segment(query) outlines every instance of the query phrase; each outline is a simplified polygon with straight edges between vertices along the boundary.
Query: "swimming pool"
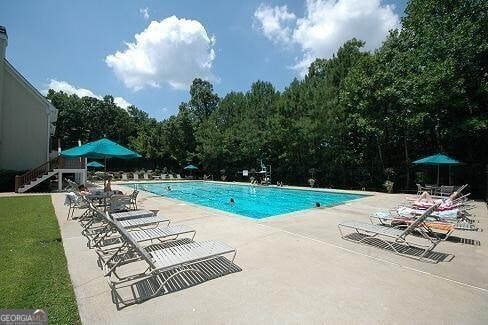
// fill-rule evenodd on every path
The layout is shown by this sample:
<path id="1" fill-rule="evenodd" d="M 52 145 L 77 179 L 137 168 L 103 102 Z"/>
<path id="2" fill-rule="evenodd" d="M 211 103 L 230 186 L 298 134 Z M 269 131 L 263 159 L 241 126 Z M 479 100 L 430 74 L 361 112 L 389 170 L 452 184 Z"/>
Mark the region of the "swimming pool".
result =
<path id="1" fill-rule="evenodd" d="M 271 187 L 201 182 L 175 182 L 153 183 L 126 184 L 128 186 L 163 196 L 201 205 L 237 214 L 256 219 L 261 219 L 277 215 L 298 211 L 315 207 L 316 202 L 319 202 L 321 206 L 331 206 L 343 203 L 347 201 L 356 199 L 366 196 L 354 194 L 294 189 Z M 234 203 L 230 203 L 230 198 L 234 198 Z M 167 190 L 169 185 L 171 190 Z"/>

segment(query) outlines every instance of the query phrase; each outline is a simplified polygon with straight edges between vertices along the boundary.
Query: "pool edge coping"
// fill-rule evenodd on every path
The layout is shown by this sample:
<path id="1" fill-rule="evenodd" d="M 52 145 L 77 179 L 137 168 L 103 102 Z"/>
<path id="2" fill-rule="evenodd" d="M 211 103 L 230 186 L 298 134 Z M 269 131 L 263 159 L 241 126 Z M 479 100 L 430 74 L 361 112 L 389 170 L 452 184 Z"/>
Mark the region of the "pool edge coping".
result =
<path id="1" fill-rule="evenodd" d="M 294 214 L 297 214 L 316 209 L 325 209 L 347 204 L 349 202 L 375 196 L 379 194 L 386 194 L 379 192 L 369 192 L 375 194 L 362 194 L 362 191 L 354 191 L 360 193 L 349 193 L 352 191 L 342 190 L 338 190 L 342 192 L 336 192 L 331 189 L 324 189 L 324 191 L 320 191 L 315 188 L 306 188 L 294 186 L 292 187 L 280 187 L 273 185 L 270 186 L 280 189 L 295 189 L 299 190 L 321 192 L 341 194 L 348 193 L 348 194 L 363 195 L 360 197 L 326 206 L 318 207 L 312 207 L 290 212 L 270 216 L 262 218 L 255 218 L 207 206 L 192 202 L 185 201 L 151 192 L 146 190 L 142 190 L 146 193 L 148 193 L 160 198 L 166 199 L 175 203 L 188 205 L 194 207 L 207 209 L 211 211 L 226 214 L 227 217 L 237 217 L 253 221 L 254 222 L 263 222 L 268 221 L 271 219 L 289 217 L 298 217 Z M 198 180 L 165 180 L 167 181 L 156 180 L 151 182 L 145 181 L 128 182 L 124 181 L 113 185 L 124 186 L 125 188 L 136 189 L 126 185 L 149 184 L 157 184 L 162 183 L 167 184 L 189 182 L 206 182 L 217 183 L 227 185 L 234 185 L 249 186 L 249 183 L 235 182 L 208 181 Z"/>

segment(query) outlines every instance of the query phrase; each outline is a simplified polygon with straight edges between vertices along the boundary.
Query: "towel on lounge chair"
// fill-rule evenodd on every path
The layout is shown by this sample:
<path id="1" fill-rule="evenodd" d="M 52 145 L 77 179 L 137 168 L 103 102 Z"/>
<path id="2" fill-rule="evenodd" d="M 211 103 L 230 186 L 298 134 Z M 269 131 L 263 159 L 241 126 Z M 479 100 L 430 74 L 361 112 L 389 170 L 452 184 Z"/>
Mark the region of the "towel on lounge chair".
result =
<path id="1" fill-rule="evenodd" d="M 456 228 L 454 224 L 443 221 L 425 221 L 422 223 L 432 229 L 441 230 L 449 232 L 451 232 Z M 402 217 L 402 216 L 391 218 L 391 216 L 389 216 L 391 223 L 392 226 L 400 224 L 405 224 L 409 225 L 415 221 L 415 219 L 410 217 Z M 376 215 L 379 217 L 377 213 Z"/>
<path id="2" fill-rule="evenodd" d="M 471 222 L 467 221 L 462 218 L 444 218 L 434 216 L 434 220 L 427 220 L 424 222 L 429 228 L 437 230 L 442 230 L 448 233 L 452 232 L 453 228 L 459 230 L 476 231 L 480 229 Z M 418 215 L 407 214 L 401 215 L 397 214 L 392 211 L 377 211 L 369 218 L 374 225 L 375 223 L 374 219 L 378 219 L 382 225 L 393 226 L 397 226 L 403 224 L 409 224 L 415 220 Z"/>
<path id="3" fill-rule="evenodd" d="M 425 222 L 425 223 L 429 228 L 437 230 L 441 230 L 449 232 L 451 232 L 456 228 L 454 224 L 437 222 Z"/>
<path id="4" fill-rule="evenodd" d="M 440 218 L 451 219 L 457 218 L 459 210 L 460 209 L 455 209 L 440 211 L 435 211 L 430 214 L 433 216 L 435 216 Z M 396 212 L 400 215 L 419 215 L 423 214 L 426 210 L 412 209 L 414 208 L 404 207 L 400 207 Z"/>

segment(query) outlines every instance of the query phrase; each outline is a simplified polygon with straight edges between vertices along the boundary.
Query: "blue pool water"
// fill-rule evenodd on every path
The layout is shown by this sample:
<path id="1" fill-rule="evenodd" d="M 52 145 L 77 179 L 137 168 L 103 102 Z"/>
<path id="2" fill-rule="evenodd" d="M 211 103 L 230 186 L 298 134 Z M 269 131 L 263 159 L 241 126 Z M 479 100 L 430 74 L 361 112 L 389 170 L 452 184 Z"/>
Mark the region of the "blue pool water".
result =
<path id="1" fill-rule="evenodd" d="M 305 190 L 270 187 L 202 182 L 166 182 L 164 183 L 152 183 L 132 184 L 127 186 L 136 187 L 140 190 L 149 192 L 163 196 L 201 205 L 257 219 L 298 211 L 315 207 L 315 203 L 319 202 L 321 206 L 330 206 L 339 204 L 347 201 L 364 197 L 363 195 Z M 233 204 L 229 203 L 231 198 L 236 202 Z M 172 190 L 167 190 L 169 185 Z"/>

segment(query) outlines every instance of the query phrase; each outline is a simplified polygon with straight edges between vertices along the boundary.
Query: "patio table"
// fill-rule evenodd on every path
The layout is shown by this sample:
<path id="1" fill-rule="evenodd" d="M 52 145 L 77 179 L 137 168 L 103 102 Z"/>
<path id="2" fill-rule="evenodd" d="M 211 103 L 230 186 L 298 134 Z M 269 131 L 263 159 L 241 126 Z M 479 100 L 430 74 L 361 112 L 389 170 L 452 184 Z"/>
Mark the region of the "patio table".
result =
<path id="1" fill-rule="evenodd" d="M 98 201 L 98 206 L 102 206 L 106 209 L 107 203 L 106 199 L 110 197 L 112 193 L 108 192 L 94 192 L 96 193 L 92 193 L 85 195 L 85 198 L 91 202 Z"/>
<path id="2" fill-rule="evenodd" d="M 111 193 L 107 192 L 94 192 L 96 193 L 92 193 L 85 195 L 86 198 L 90 200 L 94 200 L 101 199 L 109 197 Z"/>

